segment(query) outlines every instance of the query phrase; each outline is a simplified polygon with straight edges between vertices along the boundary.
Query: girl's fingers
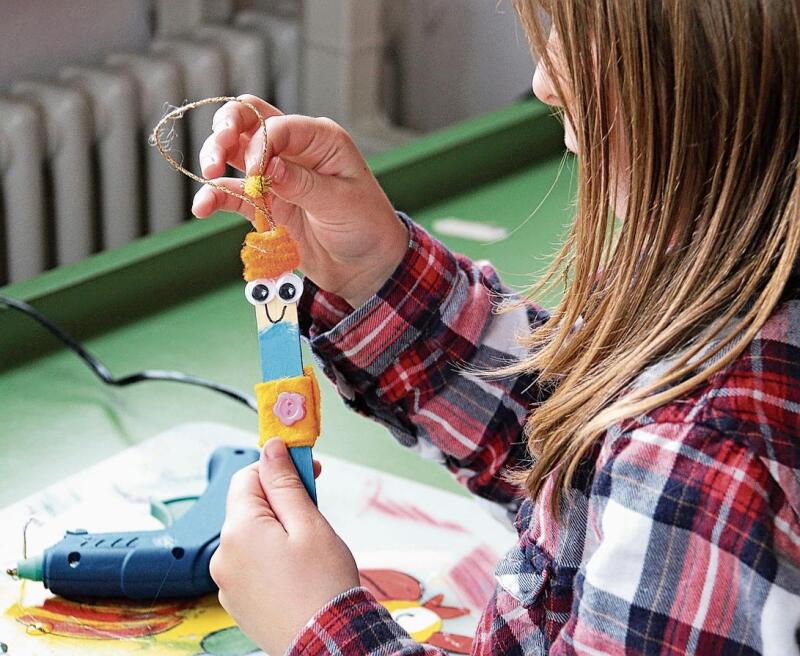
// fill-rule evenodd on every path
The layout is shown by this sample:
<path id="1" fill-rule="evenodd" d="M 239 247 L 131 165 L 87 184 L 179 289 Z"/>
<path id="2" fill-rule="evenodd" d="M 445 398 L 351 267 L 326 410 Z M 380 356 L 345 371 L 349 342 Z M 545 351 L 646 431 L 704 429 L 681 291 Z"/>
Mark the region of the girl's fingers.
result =
<path id="1" fill-rule="evenodd" d="M 259 127 L 259 120 L 255 113 L 247 106 L 235 101 L 229 101 L 215 112 L 212 122 L 212 131 L 219 132 L 230 130 L 239 133 L 245 132 L 249 133 Z M 280 110 L 258 97 L 248 94 L 244 94 L 236 97 L 253 105 L 259 112 L 264 119 L 274 116 L 279 116 L 283 114 Z"/>
<path id="2" fill-rule="evenodd" d="M 217 211 L 228 211 L 238 213 L 252 222 L 254 218 L 255 210 L 250 204 L 208 185 L 204 185 L 195 195 L 192 206 L 192 213 L 198 218 L 203 219 Z M 298 229 L 298 223 L 301 219 L 302 212 L 298 206 L 277 196 L 273 196 L 272 205 L 272 213 L 275 220 L 284 225 L 291 231 Z M 216 178 L 211 181 L 235 192 L 242 193 L 242 180 L 238 178 Z"/>
<path id="3" fill-rule="evenodd" d="M 283 159 L 295 163 L 324 175 L 334 175 L 349 176 L 357 173 L 363 160 L 349 136 L 338 124 L 327 118 L 317 118 L 299 115 L 282 115 L 267 119 L 266 124 L 268 143 L 268 159 L 274 156 L 279 156 Z M 244 157 L 248 173 L 259 173 L 258 168 L 263 148 L 263 138 L 256 132 L 248 144 Z"/>
<path id="4" fill-rule="evenodd" d="M 229 164 L 237 170 L 244 171 L 244 153 L 251 138 L 244 134 L 234 135 L 234 141 L 223 143 L 220 133 L 211 133 L 206 139 L 200 150 L 199 157 L 202 175 L 208 178 L 221 177 L 225 171 L 225 165 Z"/>
<path id="5" fill-rule="evenodd" d="M 321 175 L 313 170 L 275 157 L 266 169 L 272 180 L 272 191 L 275 197 L 310 211 L 324 211 L 341 200 L 345 191 L 344 182 L 333 176 Z M 222 210 L 238 213 L 253 221 L 254 207 L 238 198 L 229 195 L 209 185 L 205 185 L 195 195 L 192 206 L 192 213 L 199 218 L 204 218 L 217 211 Z M 243 192 L 241 179 L 220 177 L 211 181 L 217 184 L 238 193 Z M 278 219 L 280 214 L 273 206 L 274 213 Z M 215 164 L 212 170 L 218 170 Z"/>
<path id="6" fill-rule="evenodd" d="M 207 177 L 215 177 L 223 174 L 224 164 L 229 164 L 252 175 L 264 172 L 271 159 L 276 156 L 323 175 L 351 177 L 363 172 L 363 160 L 348 134 L 335 122 L 327 118 L 317 118 L 300 115 L 283 115 L 275 107 L 253 96 L 239 96 L 256 106 L 266 119 L 267 149 L 265 153 L 264 137 L 257 117 L 248 107 L 235 102 L 229 102 L 216 112 L 213 123 L 213 132 L 201 150 L 201 167 Z"/>
<path id="7" fill-rule="evenodd" d="M 237 515 L 247 519 L 260 513 L 261 509 L 267 505 L 266 498 L 261 482 L 257 463 L 253 463 L 239 471 L 231 478 L 226 501 L 226 521 L 234 521 Z"/>
<path id="8" fill-rule="evenodd" d="M 200 150 L 199 156 L 199 160 L 202 176 L 209 178 L 214 178 L 222 176 L 225 170 L 225 164 L 227 160 L 227 155 L 224 148 L 219 144 L 215 134 L 212 133 L 205 141 Z"/>
<path id="9" fill-rule="evenodd" d="M 237 213 L 252 221 L 254 217 L 255 210 L 253 206 L 242 200 L 206 184 L 194 196 L 192 207 L 192 213 L 198 218 L 204 218 L 217 211 L 228 211 Z M 242 190 L 242 180 L 237 178 L 217 178 L 211 181 L 216 184 L 241 194 Z"/>
<path id="10" fill-rule="evenodd" d="M 205 177 L 217 177 L 223 175 L 225 163 L 239 170 L 244 170 L 243 154 L 248 143 L 259 130 L 260 123 L 257 115 L 247 106 L 237 102 L 230 101 L 215 112 L 212 122 L 212 133 L 201 148 L 200 157 L 201 168 Z M 238 96 L 256 107 L 264 119 L 282 114 L 277 108 L 252 95 Z M 264 143 L 262 137 L 259 143 Z"/>
<path id="11" fill-rule="evenodd" d="M 317 460 L 313 460 L 313 470 L 314 478 L 317 479 L 321 475 L 322 467 L 321 463 Z"/>
<path id="12" fill-rule="evenodd" d="M 265 443 L 258 465 L 258 473 L 267 503 L 288 534 L 298 534 L 312 525 L 319 515 L 319 511 L 312 502 L 289 455 L 286 445 L 278 438 L 271 438 Z"/>

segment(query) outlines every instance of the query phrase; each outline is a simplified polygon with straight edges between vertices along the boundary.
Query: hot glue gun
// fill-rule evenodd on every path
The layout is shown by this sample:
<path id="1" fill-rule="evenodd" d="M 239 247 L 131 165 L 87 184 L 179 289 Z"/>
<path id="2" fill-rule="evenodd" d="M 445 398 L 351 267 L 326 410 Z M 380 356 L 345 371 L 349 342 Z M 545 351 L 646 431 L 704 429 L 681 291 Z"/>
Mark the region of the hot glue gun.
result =
<path id="1" fill-rule="evenodd" d="M 258 450 L 224 447 L 214 450 L 208 465 L 208 486 L 200 498 L 189 497 L 151 504 L 151 513 L 165 525 L 161 530 L 108 533 L 90 533 L 84 529 L 68 530 L 63 539 L 40 555 L 23 560 L 9 574 L 26 579 L 40 581 L 53 593 L 66 597 L 122 597 L 141 600 L 154 600 L 158 598 L 198 596 L 217 589 L 209 573 L 209 560 L 218 546 L 221 528 L 224 520 L 227 493 L 232 474 L 259 459 Z M 176 508 L 192 503 L 191 507 L 179 516 Z"/>

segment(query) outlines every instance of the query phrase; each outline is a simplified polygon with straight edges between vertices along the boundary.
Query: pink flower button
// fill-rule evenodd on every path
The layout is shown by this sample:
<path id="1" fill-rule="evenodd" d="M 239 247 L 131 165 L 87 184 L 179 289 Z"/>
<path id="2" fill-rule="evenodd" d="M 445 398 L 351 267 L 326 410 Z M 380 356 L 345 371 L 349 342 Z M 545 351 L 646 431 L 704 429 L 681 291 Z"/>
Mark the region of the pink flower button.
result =
<path id="1" fill-rule="evenodd" d="M 304 396 L 295 392 L 281 392 L 278 396 L 276 402 L 273 407 L 273 413 L 284 425 L 290 426 L 303 419 L 306 415 L 305 402 L 306 400 Z"/>

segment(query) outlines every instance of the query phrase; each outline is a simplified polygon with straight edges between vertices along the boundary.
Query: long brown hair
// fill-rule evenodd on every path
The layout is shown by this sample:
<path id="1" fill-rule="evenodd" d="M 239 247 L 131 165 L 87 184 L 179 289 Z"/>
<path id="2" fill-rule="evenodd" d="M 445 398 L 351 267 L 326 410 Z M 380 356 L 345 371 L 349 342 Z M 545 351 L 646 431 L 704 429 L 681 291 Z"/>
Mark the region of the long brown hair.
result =
<path id="1" fill-rule="evenodd" d="M 536 371 L 542 382 L 558 383 L 554 394 L 530 415 L 526 430 L 535 462 L 523 479 L 535 499 L 549 476 L 556 477 L 557 489 L 566 488 L 593 443 L 611 426 L 679 398 L 737 358 L 779 302 L 800 253 L 800 9 L 798 1 L 748 0 L 552 0 L 514 0 L 535 54 L 551 76 L 577 137 L 579 176 L 576 218 L 562 249 L 534 293 L 567 279 L 564 296 L 548 322 L 525 340 L 532 354 L 513 371 Z M 618 185 L 627 191 L 627 210 L 615 227 L 614 204 Z M 549 23 L 562 44 L 557 63 L 547 48 Z M 670 363 L 643 386 L 639 375 L 667 357 Z"/>

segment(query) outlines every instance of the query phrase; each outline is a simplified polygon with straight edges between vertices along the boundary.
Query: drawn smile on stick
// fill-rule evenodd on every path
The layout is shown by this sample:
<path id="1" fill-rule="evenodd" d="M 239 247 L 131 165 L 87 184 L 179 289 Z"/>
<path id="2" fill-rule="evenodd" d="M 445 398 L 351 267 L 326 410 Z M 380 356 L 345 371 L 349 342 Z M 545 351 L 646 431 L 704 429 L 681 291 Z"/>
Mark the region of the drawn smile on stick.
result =
<path id="1" fill-rule="evenodd" d="M 294 273 L 288 272 L 275 279 L 271 278 L 261 278 L 248 281 L 245 287 L 245 296 L 250 304 L 255 306 L 259 330 L 263 330 L 283 322 L 297 324 L 297 313 L 296 306 L 300 299 L 303 289 L 302 280 Z"/>
<path id="2" fill-rule="evenodd" d="M 281 322 L 286 314 L 287 306 L 283 305 L 280 317 L 276 320 L 273 320 L 270 315 L 268 305 L 263 305 L 267 318 L 273 325 Z"/>

